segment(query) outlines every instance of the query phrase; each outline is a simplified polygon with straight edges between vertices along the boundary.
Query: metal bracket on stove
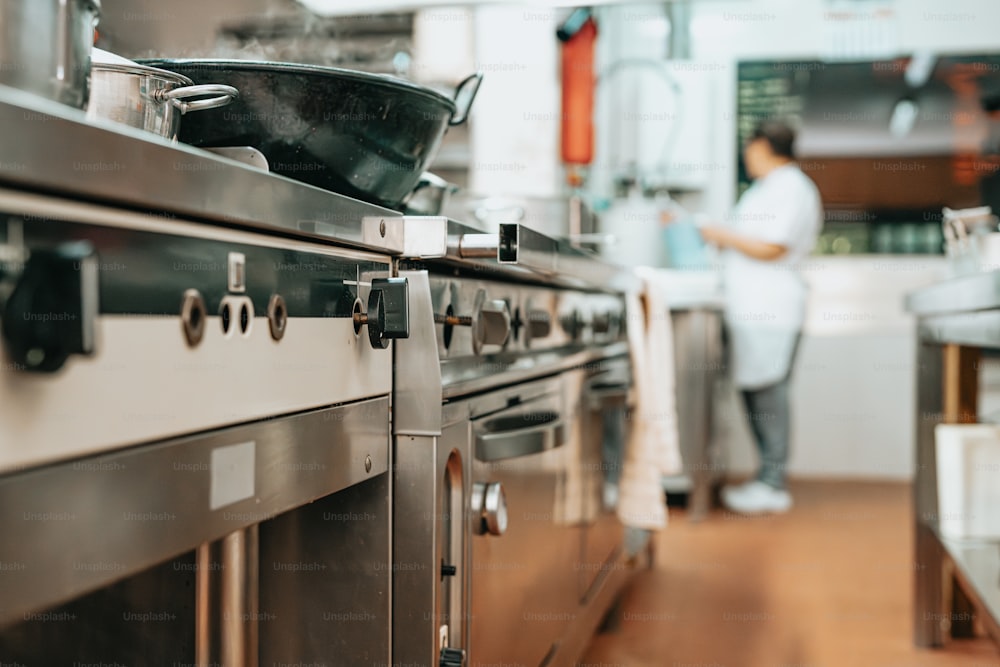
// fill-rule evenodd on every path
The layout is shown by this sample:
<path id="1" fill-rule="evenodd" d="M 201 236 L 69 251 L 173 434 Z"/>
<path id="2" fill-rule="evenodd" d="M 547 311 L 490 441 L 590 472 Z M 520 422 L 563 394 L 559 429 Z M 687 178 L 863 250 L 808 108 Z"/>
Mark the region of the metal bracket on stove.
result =
<path id="1" fill-rule="evenodd" d="M 392 426 L 394 435 L 427 436 L 437 436 L 441 434 L 441 407 L 442 383 L 439 358 L 437 354 L 437 332 L 434 320 L 434 309 L 427 271 L 405 271 L 399 271 L 399 277 L 407 280 L 409 285 L 410 336 L 396 341 L 394 353 L 395 379 L 393 385 L 393 399 L 394 413 Z"/>
<path id="2" fill-rule="evenodd" d="M 569 241 L 551 238 L 520 223 L 499 223 L 499 234 L 483 233 L 453 221 L 447 245 L 447 258 L 461 265 L 480 266 L 494 262 L 500 265 L 517 265 L 506 270 L 535 278 L 542 277 L 547 281 L 553 281 L 572 286 L 609 288 L 613 289 L 624 288 L 627 274 L 622 268 L 603 261 L 591 253 L 573 246 Z"/>
<path id="3" fill-rule="evenodd" d="M 362 235 L 365 242 L 374 245 L 383 245 L 398 249 L 401 257 L 411 259 L 427 259 L 445 257 L 448 253 L 447 218 L 442 216 L 419 216 L 405 215 L 400 217 L 366 216 L 362 219 Z"/>
<path id="4" fill-rule="evenodd" d="M 498 252 L 498 260 L 501 264 L 512 263 L 521 265 L 544 274 L 552 274 L 558 270 L 562 243 L 558 241 L 517 223 L 504 223 L 499 226 L 500 242 Z"/>

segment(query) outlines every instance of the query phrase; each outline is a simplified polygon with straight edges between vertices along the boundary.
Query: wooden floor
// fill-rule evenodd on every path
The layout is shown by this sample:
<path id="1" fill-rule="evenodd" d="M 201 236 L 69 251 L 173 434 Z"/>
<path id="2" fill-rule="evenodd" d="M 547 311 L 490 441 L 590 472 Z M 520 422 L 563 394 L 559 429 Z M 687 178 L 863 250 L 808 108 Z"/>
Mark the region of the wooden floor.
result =
<path id="1" fill-rule="evenodd" d="M 909 667 L 913 666 L 1000 667 L 1000 653 L 985 639 L 953 641 L 944 650 L 917 650 L 911 644 L 912 573 L 910 487 L 904 484 L 808 481 L 792 485 L 795 509 L 781 517 L 747 518 L 718 510 L 702 523 L 690 524 L 682 511 L 671 511 L 670 526 L 656 536 L 656 564 L 638 574 L 624 597 L 616 630 L 596 636 L 580 666 L 594 667 Z"/>

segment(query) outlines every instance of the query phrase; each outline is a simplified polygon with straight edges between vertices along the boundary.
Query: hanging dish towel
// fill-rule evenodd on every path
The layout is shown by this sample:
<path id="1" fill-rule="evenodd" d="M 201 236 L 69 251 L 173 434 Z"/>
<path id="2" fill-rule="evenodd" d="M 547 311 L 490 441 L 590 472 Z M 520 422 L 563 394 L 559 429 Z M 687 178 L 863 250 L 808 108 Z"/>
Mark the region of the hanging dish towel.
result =
<path id="1" fill-rule="evenodd" d="M 635 270 L 641 288 L 627 294 L 628 333 L 635 395 L 631 433 L 626 444 L 617 515 L 625 526 L 647 530 L 657 530 L 666 526 L 667 514 L 662 483 L 662 476 L 680 474 L 682 469 L 676 408 L 674 354 L 670 313 L 657 278 L 652 270 L 642 268 Z"/>

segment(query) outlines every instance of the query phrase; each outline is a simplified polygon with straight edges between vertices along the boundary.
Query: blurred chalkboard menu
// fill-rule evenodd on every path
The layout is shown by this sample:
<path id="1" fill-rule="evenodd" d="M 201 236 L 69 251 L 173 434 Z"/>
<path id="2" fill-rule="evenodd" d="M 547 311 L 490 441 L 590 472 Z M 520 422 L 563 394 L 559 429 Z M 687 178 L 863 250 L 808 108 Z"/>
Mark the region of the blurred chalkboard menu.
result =
<path id="1" fill-rule="evenodd" d="M 738 63 L 737 106 L 737 147 L 740 152 L 758 122 L 767 119 L 778 119 L 786 121 L 795 126 L 800 125 L 805 106 L 811 72 L 824 66 L 818 61 L 750 61 Z M 738 194 L 742 194 L 749 186 L 750 182 L 740 155 L 738 155 Z"/>

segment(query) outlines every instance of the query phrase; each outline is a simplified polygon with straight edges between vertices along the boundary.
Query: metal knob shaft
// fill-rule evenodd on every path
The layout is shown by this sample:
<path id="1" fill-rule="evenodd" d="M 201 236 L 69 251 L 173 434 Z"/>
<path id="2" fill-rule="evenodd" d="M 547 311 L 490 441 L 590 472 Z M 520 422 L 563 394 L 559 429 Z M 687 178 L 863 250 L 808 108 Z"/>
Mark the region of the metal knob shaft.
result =
<path id="1" fill-rule="evenodd" d="M 435 322 L 447 326 L 469 326 L 472 334 L 473 350 L 475 354 L 480 354 L 484 346 L 491 345 L 499 346 L 505 344 L 510 331 L 511 323 L 510 316 L 506 302 L 499 300 L 488 300 L 484 289 L 477 292 L 474 308 L 474 314 L 470 316 L 447 315 L 435 314 Z"/>

